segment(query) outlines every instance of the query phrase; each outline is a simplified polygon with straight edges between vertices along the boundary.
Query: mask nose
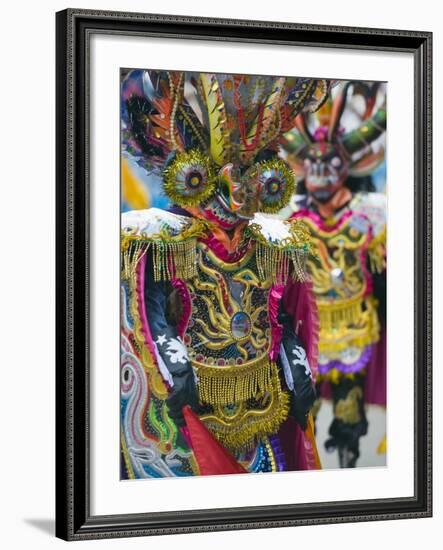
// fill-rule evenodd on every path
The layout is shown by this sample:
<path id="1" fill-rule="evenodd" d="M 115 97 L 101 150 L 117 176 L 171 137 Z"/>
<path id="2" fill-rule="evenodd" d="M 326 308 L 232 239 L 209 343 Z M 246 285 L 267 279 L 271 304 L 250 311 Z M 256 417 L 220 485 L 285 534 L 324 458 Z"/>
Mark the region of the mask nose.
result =
<path id="1" fill-rule="evenodd" d="M 242 195 L 242 186 L 234 171 L 233 164 L 229 163 L 221 168 L 219 174 L 219 196 L 227 209 L 233 212 L 237 212 L 244 206 L 244 202 L 241 197 Z"/>

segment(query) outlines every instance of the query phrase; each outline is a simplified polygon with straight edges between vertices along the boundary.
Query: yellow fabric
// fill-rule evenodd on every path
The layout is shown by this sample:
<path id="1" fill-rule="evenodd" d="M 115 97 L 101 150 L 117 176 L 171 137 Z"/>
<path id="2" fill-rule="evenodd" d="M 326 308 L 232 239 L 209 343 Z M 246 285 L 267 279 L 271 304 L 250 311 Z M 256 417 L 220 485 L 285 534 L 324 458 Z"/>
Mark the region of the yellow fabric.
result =
<path id="1" fill-rule="evenodd" d="M 138 177 L 133 172 L 128 162 L 125 158 L 122 158 L 121 163 L 121 175 L 122 195 L 123 201 L 127 203 L 132 209 L 145 209 L 150 207 L 150 200 L 147 191 Z"/>

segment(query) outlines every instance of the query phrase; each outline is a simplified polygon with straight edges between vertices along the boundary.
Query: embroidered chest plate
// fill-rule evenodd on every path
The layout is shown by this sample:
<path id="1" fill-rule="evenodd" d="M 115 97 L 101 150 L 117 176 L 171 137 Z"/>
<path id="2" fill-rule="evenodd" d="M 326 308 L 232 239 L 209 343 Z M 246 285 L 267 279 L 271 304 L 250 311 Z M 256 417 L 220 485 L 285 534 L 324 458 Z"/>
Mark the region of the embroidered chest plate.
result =
<path id="1" fill-rule="evenodd" d="M 189 355 L 195 363 L 220 366 L 232 365 L 243 365 L 264 357 L 270 346 L 270 327 L 267 304 L 271 280 L 261 280 L 258 276 L 254 250 L 249 251 L 239 262 L 228 264 L 220 260 L 203 244 L 199 242 L 197 258 L 197 275 L 188 284 L 192 302 L 192 315 L 185 334 L 185 342 L 189 349 Z"/>
<path id="2" fill-rule="evenodd" d="M 234 452 L 244 451 L 261 437 L 274 432 L 288 414 L 288 396 L 282 391 L 277 366 L 268 358 L 271 345 L 271 327 L 268 309 L 269 292 L 272 286 L 272 280 L 260 278 L 257 268 L 255 246 L 250 249 L 240 261 L 231 264 L 221 261 L 204 243 L 199 243 L 197 255 L 197 276 L 188 281 L 188 289 L 192 302 L 192 313 L 184 337 L 190 359 L 197 373 L 199 397 L 205 412 L 201 418 L 218 439 Z"/>
<path id="3" fill-rule="evenodd" d="M 365 266 L 366 252 L 370 238 L 370 225 L 367 219 L 358 215 L 353 215 L 335 229 L 328 231 L 324 231 L 311 219 L 305 220 L 311 231 L 311 237 L 317 248 L 317 258 L 308 259 L 308 266 L 312 279 L 315 293 L 319 304 L 326 304 L 340 300 L 346 301 L 363 296 L 366 291 L 368 274 Z"/>
<path id="4" fill-rule="evenodd" d="M 366 265 L 368 248 L 372 237 L 372 230 L 370 222 L 366 216 L 353 213 L 331 230 L 323 228 L 311 217 L 303 218 L 311 232 L 311 238 L 317 250 L 317 258 L 309 258 L 307 263 L 312 280 L 317 303 L 320 323 L 319 360 L 320 364 L 333 360 L 339 360 L 345 362 L 355 362 L 360 356 L 366 346 L 378 341 L 379 325 L 374 301 L 370 293 L 371 277 Z"/>

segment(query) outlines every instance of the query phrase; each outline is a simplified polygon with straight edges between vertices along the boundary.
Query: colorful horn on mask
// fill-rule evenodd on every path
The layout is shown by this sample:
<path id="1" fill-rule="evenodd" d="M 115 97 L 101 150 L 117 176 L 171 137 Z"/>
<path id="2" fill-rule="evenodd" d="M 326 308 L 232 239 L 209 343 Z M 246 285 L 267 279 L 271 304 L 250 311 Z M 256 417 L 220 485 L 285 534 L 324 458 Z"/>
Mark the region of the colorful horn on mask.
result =
<path id="1" fill-rule="evenodd" d="M 295 127 L 298 131 L 300 135 L 303 139 L 304 140 L 304 144 L 308 143 L 313 143 L 314 139 L 306 123 L 306 120 L 303 114 L 300 114 L 296 117 L 295 122 Z"/>
<path id="2" fill-rule="evenodd" d="M 336 134 L 340 124 L 340 120 L 345 108 L 350 82 L 347 83 L 341 86 L 340 92 L 334 100 L 332 105 L 332 109 L 330 119 L 328 131 L 328 141 L 330 142 L 334 141 Z"/>
<path id="3" fill-rule="evenodd" d="M 216 75 L 212 74 L 201 73 L 199 80 L 206 104 L 210 139 L 210 150 L 212 158 L 218 165 L 223 165 L 228 159 L 230 147 L 229 140 L 230 136 L 227 124 L 226 110 L 221 88 Z"/>
<path id="4" fill-rule="evenodd" d="M 374 116 L 367 120 L 358 128 L 345 134 L 342 138 L 341 142 L 347 153 L 351 155 L 359 150 L 368 146 L 386 130 L 386 108 L 379 108 Z"/>

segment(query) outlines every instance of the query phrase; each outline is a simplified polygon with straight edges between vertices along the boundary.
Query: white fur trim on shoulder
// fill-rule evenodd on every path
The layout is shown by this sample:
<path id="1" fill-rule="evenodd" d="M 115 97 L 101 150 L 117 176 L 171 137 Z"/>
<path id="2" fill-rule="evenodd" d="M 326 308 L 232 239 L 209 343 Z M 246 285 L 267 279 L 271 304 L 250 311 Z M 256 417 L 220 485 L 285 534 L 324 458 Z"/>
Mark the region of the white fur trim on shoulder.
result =
<path id="1" fill-rule="evenodd" d="M 280 244 L 286 239 L 291 238 L 290 228 L 289 224 L 282 220 L 276 218 L 272 215 L 268 215 L 261 213 L 256 213 L 253 218 L 249 223 L 260 227 L 260 232 L 267 241 L 272 244 Z"/>
<path id="2" fill-rule="evenodd" d="M 148 238 L 155 235 L 159 234 L 161 230 L 166 229 L 171 236 L 177 235 L 192 224 L 192 219 L 185 216 L 181 216 L 158 208 L 152 208 L 143 210 L 135 210 L 123 213 L 121 217 L 121 228 L 124 233 Z"/>
<path id="3" fill-rule="evenodd" d="M 374 236 L 381 234 L 385 228 L 387 216 L 387 206 L 386 195 L 382 193 L 371 192 L 365 193 L 357 193 L 353 198 L 350 205 L 351 209 L 356 213 L 365 215 L 369 220 L 373 229 Z"/>

